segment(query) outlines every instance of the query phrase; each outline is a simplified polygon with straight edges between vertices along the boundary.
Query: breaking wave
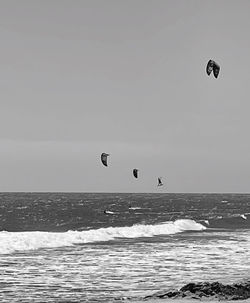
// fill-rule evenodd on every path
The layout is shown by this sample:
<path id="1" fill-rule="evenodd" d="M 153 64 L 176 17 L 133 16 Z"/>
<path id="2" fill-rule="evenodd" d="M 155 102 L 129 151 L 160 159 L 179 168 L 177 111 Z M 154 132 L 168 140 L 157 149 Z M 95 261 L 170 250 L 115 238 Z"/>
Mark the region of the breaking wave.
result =
<path id="1" fill-rule="evenodd" d="M 63 233 L 47 232 L 36 231 L 28 232 L 8 232 L 4 231 L 0 232 L 0 254 L 6 254 L 21 251 L 33 250 L 43 248 L 52 248 L 70 246 L 77 244 L 81 244 L 88 243 L 113 240 L 117 238 L 127 238 L 150 237 L 158 235 L 166 235 L 179 233 L 187 231 L 199 231 L 204 230 L 207 228 L 201 224 L 189 219 L 181 219 L 174 222 L 169 222 L 153 225 L 135 225 L 128 227 L 112 227 L 80 231 L 68 231 Z"/>

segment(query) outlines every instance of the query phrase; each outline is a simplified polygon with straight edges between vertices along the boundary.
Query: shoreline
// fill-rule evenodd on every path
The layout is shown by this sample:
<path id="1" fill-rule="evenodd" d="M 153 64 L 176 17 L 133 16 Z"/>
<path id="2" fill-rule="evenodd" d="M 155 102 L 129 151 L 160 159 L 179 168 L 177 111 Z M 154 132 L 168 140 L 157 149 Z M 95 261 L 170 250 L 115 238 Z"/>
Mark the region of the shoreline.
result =
<path id="1" fill-rule="evenodd" d="M 133 299 L 126 301 L 129 302 L 137 303 L 141 302 L 158 303 L 168 300 L 173 300 L 176 302 L 188 302 L 190 303 L 197 302 L 197 300 L 202 301 L 216 302 L 220 301 L 227 302 L 231 301 L 244 302 L 250 302 L 250 278 L 249 280 L 231 284 L 224 284 L 217 282 L 207 282 L 189 283 L 185 285 L 178 290 L 164 291 L 158 291 L 158 292 L 140 299 Z"/>
<path id="2" fill-rule="evenodd" d="M 217 298 L 197 299 L 186 298 L 180 299 L 171 299 L 169 298 L 161 299 L 157 298 L 159 299 L 149 299 L 135 300 L 131 300 L 123 301 L 129 303 L 129 302 L 134 303 L 139 303 L 143 302 L 148 303 L 162 303 L 166 302 L 179 303 L 197 303 L 197 301 L 203 302 L 216 303 L 220 302 L 221 301 L 224 303 L 232 303 L 232 300 L 222 300 L 218 298 L 216 299 Z M 250 298 L 242 300 L 237 300 L 234 302 L 241 303 L 250 303 Z"/>

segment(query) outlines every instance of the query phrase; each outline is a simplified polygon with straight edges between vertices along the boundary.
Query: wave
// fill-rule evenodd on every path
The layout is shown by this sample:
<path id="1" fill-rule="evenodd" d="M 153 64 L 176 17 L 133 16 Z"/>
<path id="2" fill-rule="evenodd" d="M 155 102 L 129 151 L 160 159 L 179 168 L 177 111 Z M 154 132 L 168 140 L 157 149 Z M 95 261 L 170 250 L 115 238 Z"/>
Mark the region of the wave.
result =
<path id="1" fill-rule="evenodd" d="M 127 227 L 112 227 L 80 231 L 69 231 L 62 233 L 36 231 L 28 232 L 10 232 L 4 231 L 0 232 L 0 254 L 7 254 L 19 251 L 35 250 L 42 248 L 52 248 L 70 246 L 78 244 L 81 244 L 113 240 L 117 238 L 127 238 L 150 237 L 158 235 L 166 235 L 179 233 L 187 231 L 201 231 L 206 229 L 205 226 L 190 219 L 180 219 L 173 222 L 166 222 L 154 225 L 135 225 Z"/>
<path id="2" fill-rule="evenodd" d="M 229 216 L 225 217 L 221 216 L 214 216 L 204 220 L 199 221 L 206 226 L 210 228 L 214 228 L 233 229 L 249 229 L 250 227 L 250 218 L 249 213 L 244 213 L 246 214 L 233 214 Z"/>
<path id="3" fill-rule="evenodd" d="M 104 213 L 107 214 L 116 214 L 112 211 L 105 210 Z"/>

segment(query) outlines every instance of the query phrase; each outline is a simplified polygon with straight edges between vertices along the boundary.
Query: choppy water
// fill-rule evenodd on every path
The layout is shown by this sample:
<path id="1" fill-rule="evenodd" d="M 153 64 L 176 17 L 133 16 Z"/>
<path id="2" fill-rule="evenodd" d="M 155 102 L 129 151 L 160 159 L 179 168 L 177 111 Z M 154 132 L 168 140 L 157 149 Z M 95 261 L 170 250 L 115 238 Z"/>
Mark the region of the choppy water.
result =
<path id="1" fill-rule="evenodd" d="M 31 193 L 1 193 L 0 198 L 0 273 L 0 302 L 109 302 L 126 297 L 138 298 L 159 290 L 179 287 L 188 282 L 207 281 L 235 282 L 250 277 L 250 195 L 196 194 L 129 194 Z"/>

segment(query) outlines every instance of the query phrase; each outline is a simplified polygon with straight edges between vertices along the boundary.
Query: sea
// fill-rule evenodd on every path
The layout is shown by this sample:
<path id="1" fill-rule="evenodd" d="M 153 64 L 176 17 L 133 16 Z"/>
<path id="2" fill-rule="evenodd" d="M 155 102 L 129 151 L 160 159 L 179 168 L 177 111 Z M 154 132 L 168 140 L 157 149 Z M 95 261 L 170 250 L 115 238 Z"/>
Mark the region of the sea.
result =
<path id="1" fill-rule="evenodd" d="M 121 302 L 125 300 L 142 300 L 146 296 L 165 290 L 177 289 L 190 282 L 217 281 L 228 284 L 242 281 L 250 278 L 250 194 L 220 194 L 126 193 L 0 193 L 0 302 L 16 303 L 61 302 Z"/>

